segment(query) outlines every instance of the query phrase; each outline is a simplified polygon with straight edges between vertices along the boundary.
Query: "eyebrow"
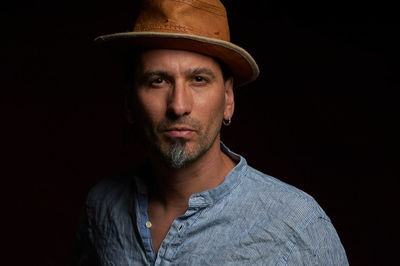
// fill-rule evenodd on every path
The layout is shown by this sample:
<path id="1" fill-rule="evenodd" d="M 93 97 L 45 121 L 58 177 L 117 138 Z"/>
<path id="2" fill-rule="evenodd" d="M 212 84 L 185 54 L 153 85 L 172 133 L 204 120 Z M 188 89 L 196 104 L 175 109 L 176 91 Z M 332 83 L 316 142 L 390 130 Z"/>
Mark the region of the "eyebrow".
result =
<path id="1" fill-rule="evenodd" d="M 186 76 L 195 75 L 205 74 L 210 76 L 212 80 L 213 79 L 216 79 L 214 72 L 207 68 L 194 68 L 196 69 L 191 69 L 185 72 Z"/>
<path id="2" fill-rule="evenodd" d="M 140 75 L 138 80 L 140 83 L 143 82 L 147 81 L 149 79 L 154 76 L 166 77 L 170 77 L 171 75 L 167 73 L 169 72 L 158 70 L 154 71 L 152 71 L 146 72 Z"/>
<path id="3" fill-rule="evenodd" d="M 160 70 L 154 70 L 156 71 L 152 71 L 146 72 L 140 75 L 139 82 L 144 82 L 154 76 L 159 76 L 165 78 L 170 78 L 172 75 L 166 71 Z M 190 69 L 186 71 L 185 70 L 185 75 L 188 76 L 190 76 L 204 74 L 208 75 L 213 80 L 217 79 L 214 73 L 214 72 L 207 68 L 197 68 L 193 69 Z"/>

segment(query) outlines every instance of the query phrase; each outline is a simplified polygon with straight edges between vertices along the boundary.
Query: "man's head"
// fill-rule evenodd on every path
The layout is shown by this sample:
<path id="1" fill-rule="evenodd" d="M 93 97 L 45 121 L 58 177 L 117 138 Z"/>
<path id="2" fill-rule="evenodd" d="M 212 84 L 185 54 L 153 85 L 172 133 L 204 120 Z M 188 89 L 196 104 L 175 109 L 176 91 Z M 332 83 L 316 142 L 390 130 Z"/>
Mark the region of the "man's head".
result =
<path id="1" fill-rule="evenodd" d="M 197 159 L 214 145 L 219 145 L 219 133 L 222 121 L 230 119 L 234 111 L 233 84 L 237 87 L 248 83 L 256 79 L 259 73 L 258 66 L 250 54 L 240 47 L 230 42 L 229 28 L 225 9 L 219 0 L 143 0 L 143 4 L 132 32 L 117 33 L 98 37 L 95 41 L 104 42 L 123 56 L 132 52 L 137 55 L 136 60 L 132 60 L 135 71 L 131 77 L 132 93 L 128 100 L 128 115 L 143 131 L 145 138 L 156 154 L 160 155 L 176 168 L 182 167 Z M 223 75 L 223 73 L 232 73 L 232 75 Z"/>
<path id="2" fill-rule="evenodd" d="M 197 159 L 209 150 L 212 145 L 219 145 L 219 133 L 223 119 L 228 120 L 232 117 L 234 109 L 233 82 L 233 77 L 224 79 L 220 65 L 214 58 L 197 53 L 180 50 L 162 49 L 158 50 L 148 50 L 143 52 L 138 56 L 133 87 L 128 100 L 132 102 L 128 111 L 129 119 L 143 129 L 143 136 L 154 152 L 168 162 L 173 168 L 180 168 Z"/>

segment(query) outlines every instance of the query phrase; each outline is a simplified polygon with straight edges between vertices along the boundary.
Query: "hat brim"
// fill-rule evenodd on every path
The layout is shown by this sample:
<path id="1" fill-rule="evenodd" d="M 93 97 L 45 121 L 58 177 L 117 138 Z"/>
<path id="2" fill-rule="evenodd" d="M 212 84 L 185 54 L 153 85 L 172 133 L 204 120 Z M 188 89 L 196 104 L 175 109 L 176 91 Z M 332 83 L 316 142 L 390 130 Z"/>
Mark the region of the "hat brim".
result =
<path id="1" fill-rule="evenodd" d="M 103 42 L 109 45 L 113 48 L 123 49 L 122 50 L 135 48 L 144 49 L 175 49 L 192 51 L 217 58 L 226 64 L 232 72 L 235 80 L 235 87 L 243 86 L 255 80 L 259 74 L 259 69 L 253 57 L 246 51 L 242 48 L 232 43 L 221 40 L 194 35 L 175 33 L 151 32 L 126 32 L 100 36 L 95 39 L 96 42 Z"/>

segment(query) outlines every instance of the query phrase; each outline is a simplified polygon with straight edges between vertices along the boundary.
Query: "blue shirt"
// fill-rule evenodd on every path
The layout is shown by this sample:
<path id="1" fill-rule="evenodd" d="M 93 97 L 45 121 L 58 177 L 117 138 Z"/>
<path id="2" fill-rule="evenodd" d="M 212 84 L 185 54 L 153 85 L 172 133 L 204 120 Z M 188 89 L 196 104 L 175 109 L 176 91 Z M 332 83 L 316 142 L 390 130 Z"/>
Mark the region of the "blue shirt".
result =
<path id="1" fill-rule="evenodd" d="M 150 230 L 145 226 L 148 220 L 147 207 L 146 179 L 151 171 L 145 166 L 117 177 L 105 180 L 94 187 L 89 194 L 78 234 L 72 265 L 113 265 L 117 266 L 134 265 L 348 265 L 345 251 L 329 218 L 311 196 L 291 186 L 248 166 L 244 158 L 230 151 L 222 144 L 221 149 L 238 163 L 226 177 L 223 183 L 212 189 L 194 194 L 190 198 L 187 213 L 175 219 L 156 256 L 152 248 Z"/>

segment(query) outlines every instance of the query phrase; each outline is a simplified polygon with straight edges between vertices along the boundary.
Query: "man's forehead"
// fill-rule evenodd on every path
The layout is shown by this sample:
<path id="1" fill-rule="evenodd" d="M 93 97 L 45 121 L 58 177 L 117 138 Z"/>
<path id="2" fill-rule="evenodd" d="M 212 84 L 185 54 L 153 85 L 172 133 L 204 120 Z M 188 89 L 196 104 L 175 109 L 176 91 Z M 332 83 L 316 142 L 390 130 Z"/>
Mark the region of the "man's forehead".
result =
<path id="1" fill-rule="evenodd" d="M 153 49 L 149 50 L 141 51 L 138 55 L 138 62 L 142 71 L 147 71 L 152 70 L 155 68 L 161 68 L 180 69 L 186 71 L 190 69 L 201 69 L 207 68 L 211 71 L 220 71 L 220 66 L 216 59 L 212 57 L 198 53 L 183 50 L 161 49 Z"/>

